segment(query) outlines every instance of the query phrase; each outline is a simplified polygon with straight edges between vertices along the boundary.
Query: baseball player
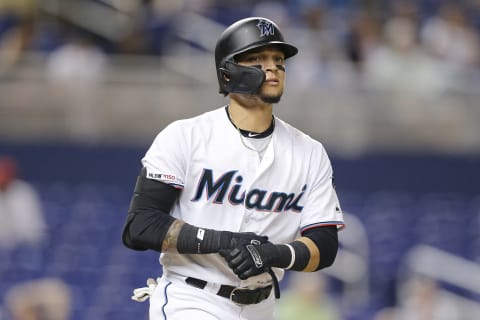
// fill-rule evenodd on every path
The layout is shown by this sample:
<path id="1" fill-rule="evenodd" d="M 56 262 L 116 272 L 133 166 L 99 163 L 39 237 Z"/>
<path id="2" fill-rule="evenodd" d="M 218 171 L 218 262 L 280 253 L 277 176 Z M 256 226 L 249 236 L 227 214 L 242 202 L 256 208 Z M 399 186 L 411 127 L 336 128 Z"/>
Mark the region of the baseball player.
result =
<path id="1" fill-rule="evenodd" d="M 280 296 L 277 281 L 281 280 L 285 270 L 311 272 L 330 266 L 334 261 L 338 247 L 337 230 L 345 224 L 334 186 L 331 164 L 324 148 L 320 143 L 273 115 L 272 106 L 282 98 L 285 82 L 285 60 L 297 54 L 297 48 L 286 42 L 276 24 L 266 18 L 254 17 L 238 21 L 230 26 L 221 34 L 215 49 L 215 59 L 220 93 L 228 96 L 228 105 L 192 118 L 173 122 L 159 133 L 142 160 L 143 168 L 138 177 L 122 236 L 124 245 L 135 250 L 154 250 L 160 252 L 160 262 L 164 270 L 160 279 L 148 281 L 149 287 L 135 291 L 135 299 L 142 301 L 150 297 L 150 319 L 194 319 L 203 320 L 274 319 L 274 300 Z"/>

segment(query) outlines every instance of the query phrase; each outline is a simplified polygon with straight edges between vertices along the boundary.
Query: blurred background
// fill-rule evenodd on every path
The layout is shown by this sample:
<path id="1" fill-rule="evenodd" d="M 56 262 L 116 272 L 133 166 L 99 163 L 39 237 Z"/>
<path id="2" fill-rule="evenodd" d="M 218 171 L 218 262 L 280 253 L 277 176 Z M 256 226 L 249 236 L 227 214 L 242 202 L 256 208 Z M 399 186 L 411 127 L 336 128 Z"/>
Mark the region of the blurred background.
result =
<path id="1" fill-rule="evenodd" d="M 218 93 L 212 50 L 225 25 L 248 16 L 263 16 L 277 21 L 287 40 L 300 48 L 299 54 L 287 63 L 287 90 L 280 104 L 275 107 L 275 114 L 321 141 L 329 151 L 348 228 L 340 233 L 341 248 L 334 267 L 314 274 L 287 273 L 279 306 L 279 319 L 412 320 L 477 320 L 480 306 L 480 0 L 449 1 L 309 0 L 260 1 L 174 0 L 0 0 L 0 320 L 49 319 L 147 319 L 148 305 L 130 301 L 132 288 L 144 286 L 146 278 L 162 274 L 155 252 L 134 252 L 122 247 L 120 236 L 141 158 L 157 133 L 169 122 L 223 106 L 227 100 Z"/>

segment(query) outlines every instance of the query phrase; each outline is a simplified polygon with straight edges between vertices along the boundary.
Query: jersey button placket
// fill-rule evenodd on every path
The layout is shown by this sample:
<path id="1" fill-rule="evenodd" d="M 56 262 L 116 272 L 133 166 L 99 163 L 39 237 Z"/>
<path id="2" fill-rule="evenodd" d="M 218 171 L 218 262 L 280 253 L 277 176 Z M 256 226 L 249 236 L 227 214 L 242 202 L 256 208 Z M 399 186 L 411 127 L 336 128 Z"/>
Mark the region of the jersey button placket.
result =
<path id="1" fill-rule="evenodd" d="M 245 209 L 244 207 L 243 216 L 242 226 L 248 226 L 250 223 L 251 219 L 250 214 L 251 216 L 250 209 L 249 211 L 246 207 Z"/>
<path id="2" fill-rule="evenodd" d="M 248 172 L 253 173 L 257 178 L 260 164 L 260 160 L 258 156 L 258 155 L 253 152 L 250 152 L 249 156 L 248 154 L 249 159 L 247 167 Z M 244 208 L 243 221 L 242 225 L 248 229 L 248 226 L 251 225 L 252 219 L 252 214 L 254 214 L 255 210 L 253 209 L 249 209 L 246 204 L 246 197 L 244 200 Z M 252 183 L 247 187 L 246 192 L 246 196 L 254 187 L 254 181 L 252 181 Z"/>
<path id="3" fill-rule="evenodd" d="M 252 219 L 251 214 L 252 216 L 252 209 L 249 209 L 245 207 L 244 209 L 243 216 L 242 227 L 243 227 L 247 230 L 248 230 L 250 225 L 251 225 Z"/>
<path id="4" fill-rule="evenodd" d="M 250 222 L 250 216 L 248 210 L 245 212 L 244 222 L 243 220 L 244 225 L 248 225 Z"/>

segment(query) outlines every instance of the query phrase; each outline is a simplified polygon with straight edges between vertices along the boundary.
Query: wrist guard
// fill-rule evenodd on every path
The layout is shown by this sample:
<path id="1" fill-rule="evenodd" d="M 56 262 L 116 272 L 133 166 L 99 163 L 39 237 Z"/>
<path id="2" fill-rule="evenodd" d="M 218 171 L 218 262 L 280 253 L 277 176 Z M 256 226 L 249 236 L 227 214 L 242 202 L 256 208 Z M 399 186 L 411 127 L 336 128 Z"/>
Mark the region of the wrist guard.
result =
<path id="1" fill-rule="evenodd" d="M 229 247 L 232 237 L 232 232 L 224 231 L 215 231 L 217 230 L 199 228 L 185 223 L 178 236 L 177 247 L 178 252 L 184 254 L 200 254 L 215 253 L 224 248 Z"/>
<path id="2" fill-rule="evenodd" d="M 223 255 L 228 253 L 232 249 L 247 244 L 261 244 L 267 242 L 268 237 L 263 236 L 259 236 L 252 232 L 240 232 L 220 231 L 196 227 L 188 224 L 184 224 L 178 235 L 177 244 L 177 252 L 184 254 L 197 254 L 220 253 Z"/>

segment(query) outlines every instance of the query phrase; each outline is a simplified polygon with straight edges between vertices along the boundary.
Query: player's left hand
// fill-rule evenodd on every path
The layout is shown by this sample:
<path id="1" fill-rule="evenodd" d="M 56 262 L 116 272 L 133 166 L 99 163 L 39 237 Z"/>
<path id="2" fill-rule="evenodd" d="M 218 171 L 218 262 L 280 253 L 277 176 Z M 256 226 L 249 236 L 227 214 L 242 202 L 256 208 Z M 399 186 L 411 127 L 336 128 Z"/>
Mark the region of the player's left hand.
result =
<path id="1" fill-rule="evenodd" d="M 244 280 L 248 278 L 268 271 L 270 267 L 272 267 L 276 257 L 278 256 L 278 249 L 272 242 L 267 242 L 262 244 L 247 244 L 239 246 L 227 253 L 222 254 L 223 258 L 225 259 L 232 270 L 240 279 Z"/>

